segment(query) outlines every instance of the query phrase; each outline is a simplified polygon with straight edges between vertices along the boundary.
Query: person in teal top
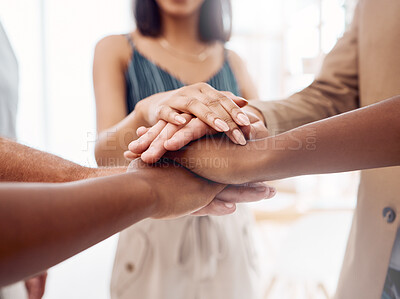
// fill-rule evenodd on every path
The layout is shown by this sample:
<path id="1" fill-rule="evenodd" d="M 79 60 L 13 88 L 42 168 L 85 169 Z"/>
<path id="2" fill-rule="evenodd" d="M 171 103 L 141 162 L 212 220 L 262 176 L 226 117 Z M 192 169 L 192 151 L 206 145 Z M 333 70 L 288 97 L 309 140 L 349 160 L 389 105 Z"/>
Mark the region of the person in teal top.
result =
<path id="1" fill-rule="evenodd" d="M 100 41 L 96 47 L 93 70 L 96 101 L 98 138 L 95 155 L 98 164 L 103 166 L 127 163 L 123 155 L 130 142 L 138 138 L 136 131 L 141 126 L 155 125 L 160 119 L 159 126 L 173 117 L 176 124 L 197 120 L 193 116 L 199 117 L 219 132 L 225 132 L 234 143 L 244 146 L 247 137 L 244 128 L 259 120 L 253 115 L 248 114 L 245 108 L 239 109 L 248 103 L 240 97 L 255 99 L 258 95 L 244 64 L 237 54 L 225 48 L 225 43 L 229 40 L 231 27 L 230 0 L 201 0 L 189 1 L 151 0 L 134 2 L 137 30 L 128 34 L 109 36 Z M 254 240 L 253 217 L 245 205 L 239 205 L 235 214 L 221 217 L 206 216 L 200 217 L 189 216 L 174 220 L 160 221 L 146 220 L 121 233 L 118 246 L 111 283 L 111 298 L 161 298 L 165 299 L 188 298 L 249 298 L 261 298 L 261 264 Z M 186 111 L 186 116 L 179 116 L 177 111 Z"/>

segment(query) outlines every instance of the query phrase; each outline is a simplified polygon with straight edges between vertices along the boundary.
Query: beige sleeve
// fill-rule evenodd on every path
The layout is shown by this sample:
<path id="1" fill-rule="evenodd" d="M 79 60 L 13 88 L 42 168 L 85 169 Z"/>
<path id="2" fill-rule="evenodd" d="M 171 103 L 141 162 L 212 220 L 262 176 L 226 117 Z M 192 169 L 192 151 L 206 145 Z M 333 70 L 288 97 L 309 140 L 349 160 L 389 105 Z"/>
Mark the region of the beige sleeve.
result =
<path id="1" fill-rule="evenodd" d="M 264 115 L 270 134 L 274 135 L 308 123 L 348 111 L 357 108 L 359 105 L 358 96 L 359 98 L 358 61 L 358 7 L 357 7 L 351 27 L 337 43 L 331 52 L 326 56 L 320 72 L 313 83 L 303 90 L 284 100 L 272 101 L 251 101 L 250 105 L 260 110 Z"/>

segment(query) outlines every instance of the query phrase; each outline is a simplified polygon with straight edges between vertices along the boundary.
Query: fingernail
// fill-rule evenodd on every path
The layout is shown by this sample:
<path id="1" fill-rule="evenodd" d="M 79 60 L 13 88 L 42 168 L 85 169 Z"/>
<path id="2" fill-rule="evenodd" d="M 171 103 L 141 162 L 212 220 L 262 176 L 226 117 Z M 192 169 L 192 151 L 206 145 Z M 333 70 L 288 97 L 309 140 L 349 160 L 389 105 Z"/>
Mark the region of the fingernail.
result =
<path id="1" fill-rule="evenodd" d="M 214 122 L 215 126 L 222 132 L 226 132 L 229 131 L 229 127 L 227 123 L 219 119 L 216 119 Z"/>
<path id="2" fill-rule="evenodd" d="M 258 186 L 260 187 L 257 187 L 254 189 L 258 192 L 265 192 L 267 188 L 262 186 Z"/>
<path id="3" fill-rule="evenodd" d="M 245 126 L 246 126 L 250 125 L 250 121 L 248 117 L 245 114 L 241 113 L 237 115 L 237 117 L 240 123 L 240 125 Z"/>
<path id="4" fill-rule="evenodd" d="M 183 117 L 179 115 L 177 116 L 175 116 L 175 120 L 179 123 L 181 124 L 185 124 L 186 123 L 186 119 Z"/>
<path id="5" fill-rule="evenodd" d="M 237 142 L 241 145 L 245 145 L 246 143 L 246 141 L 242 133 L 237 129 L 236 128 L 233 132 L 233 135 Z"/>
<path id="6" fill-rule="evenodd" d="M 233 208 L 234 206 L 234 204 L 232 203 L 231 203 L 228 202 L 224 203 L 225 207 L 229 209 Z"/>

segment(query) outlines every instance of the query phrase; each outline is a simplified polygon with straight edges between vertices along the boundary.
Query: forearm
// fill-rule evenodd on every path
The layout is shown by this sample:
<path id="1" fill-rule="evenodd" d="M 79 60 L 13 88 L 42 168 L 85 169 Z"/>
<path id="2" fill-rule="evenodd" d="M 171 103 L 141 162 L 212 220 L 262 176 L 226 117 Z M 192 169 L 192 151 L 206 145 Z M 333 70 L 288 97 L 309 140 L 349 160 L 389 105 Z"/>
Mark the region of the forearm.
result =
<path id="1" fill-rule="evenodd" d="M 84 167 L 54 155 L 47 153 L 25 146 L 4 138 L 0 138 L 0 181 L 29 182 L 67 182 L 96 177 L 111 175 L 125 172 L 127 168 L 92 168 Z"/>
<path id="2" fill-rule="evenodd" d="M 301 127 L 275 137 L 267 139 L 269 150 L 264 157 L 265 165 L 263 179 L 269 180 L 307 174 L 340 172 L 365 169 L 400 165 L 400 124 L 399 120 L 400 102 L 400 96 L 382 102 L 378 104 L 367 107 L 338 116 Z"/>
<path id="3" fill-rule="evenodd" d="M 149 184 L 140 178 L 138 174 L 130 173 L 103 178 L 71 183 L 57 184 L 28 184 L 10 183 L 0 184 L 0 233 L 1 237 L 0 248 L 0 286 L 13 282 L 48 268 L 77 253 L 89 247 L 138 221 L 151 216 L 154 212 L 154 196 Z"/>
<path id="4" fill-rule="evenodd" d="M 360 109 L 294 129 L 279 135 L 256 141 L 249 141 L 246 146 L 238 146 L 231 143 L 223 137 L 212 137 L 195 142 L 181 151 L 169 153 L 168 156 L 196 173 L 209 179 L 223 183 L 240 183 L 254 181 L 272 180 L 301 175 L 309 174 L 339 172 L 372 168 L 400 165 L 400 121 L 399 123 L 400 98 L 397 97 L 366 108 Z"/>

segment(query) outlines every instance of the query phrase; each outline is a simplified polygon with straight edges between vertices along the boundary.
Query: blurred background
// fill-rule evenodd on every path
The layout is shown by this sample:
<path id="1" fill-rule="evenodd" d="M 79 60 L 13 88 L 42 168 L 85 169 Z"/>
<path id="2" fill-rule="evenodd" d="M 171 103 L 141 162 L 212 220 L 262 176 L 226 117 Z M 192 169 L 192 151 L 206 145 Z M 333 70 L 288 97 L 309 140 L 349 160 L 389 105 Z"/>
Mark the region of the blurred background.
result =
<path id="1" fill-rule="evenodd" d="M 98 40 L 107 35 L 129 32 L 134 28 L 131 12 L 131 0 L 108 1 L 104 0 L 51 0 L 0 0 L 0 18 L 11 42 L 19 62 L 20 74 L 20 95 L 18 121 L 18 141 L 52 153 L 86 166 L 95 166 L 93 151 L 96 137 L 95 126 L 95 109 L 92 82 L 92 64 L 94 48 Z M 271 183 L 278 188 L 279 193 L 273 200 L 252 205 L 257 221 L 265 266 L 265 298 L 330 298 L 335 289 L 340 269 L 355 203 L 358 176 L 356 172 L 355 173 L 303 177 Z M 246 62 L 263 100 L 281 99 L 299 90 L 311 83 L 319 68 L 324 55 L 328 53 L 350 23 L 356 0 L 232 0 L 233 12 L 233 36 L 227 47 L 236 51 Z M 117 236 L 113 236 L 100 244 L 66 261 L 50 270 L 45 298 L 109 298 L 109 283 Z"/>

